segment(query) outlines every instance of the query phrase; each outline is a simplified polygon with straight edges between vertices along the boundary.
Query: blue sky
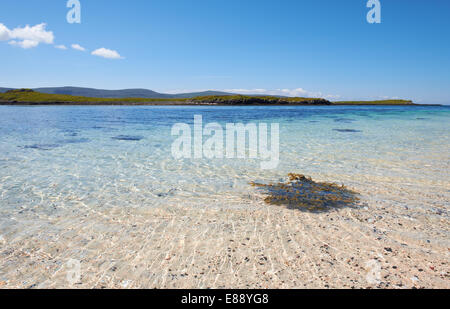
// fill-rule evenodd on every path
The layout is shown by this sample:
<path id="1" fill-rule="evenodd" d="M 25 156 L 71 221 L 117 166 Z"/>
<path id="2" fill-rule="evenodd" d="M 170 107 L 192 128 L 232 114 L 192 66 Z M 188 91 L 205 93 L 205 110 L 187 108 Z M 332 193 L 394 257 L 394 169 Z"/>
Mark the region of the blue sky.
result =
<path id="1" fill-rule="evenodd" d="M 145 88 L 163 92 L 180 92 L 212 89 L 245 92 L 278 93 L 327 97 L 333 99 L 360 99 L 407 98 L 423 103 L 450 103 L 450 0 L 381 0 L 382 24 L 369 24 L 366 20 L 368 0 L 291 0 L 266 1 L 262 0 L 179 0 L 149 1 L 81 0 L 81 24 L 69 24 L 66 19 L 67 11 L 66 0 L 1 0 L 0 5 L 0 87 L 78 86 L 110 89 Z M 73 43 L 82 46 L 85 52 L 72 48 Z M 106 51 L 112 58 L 120 56 L 119 60 L 104 58 Z M 46 28 L 30 28 L 43 23 Z M 63 44 L 67 50 L 54 48 Z M 50 30 L 54 37 L 47 37 Z M 40 40 L 36 47 L 33 40 Z M 95 50 L 100 56 L 91 55 Z"/>

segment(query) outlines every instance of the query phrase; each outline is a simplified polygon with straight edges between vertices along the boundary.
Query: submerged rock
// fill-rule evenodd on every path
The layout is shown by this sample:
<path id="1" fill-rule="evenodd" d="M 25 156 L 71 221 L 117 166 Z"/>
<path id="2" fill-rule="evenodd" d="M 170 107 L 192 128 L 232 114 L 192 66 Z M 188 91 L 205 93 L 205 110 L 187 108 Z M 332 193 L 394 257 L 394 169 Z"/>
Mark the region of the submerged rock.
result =
<path id="1" fill-rule="evenodd" d="M 161 192 L 156 194 L 157 196 L 163 198 L 161 197 L 166 197 L 173 196 L 177 190 L 178 189 L 171 189 L 167 192 Z"/>
<path id="2" fill-rule="evenodd" d="M 51 150 L 61 146 L 58 144 L 35 144 L 33 145 L 27 145 L 22 148 L 27 149 L 45 150 Z"/>
<path id="3" fill-rule="evenodd" d="M 336 122 L 347 123 L 351 123 L 355 121 L 354 119 L 344 118 L 338 118 L 333 120 Z"/>
<path id="4" fill-rule="evenodd" d="M 361 130 L 349 129 L 333 129 L 333 131 L 335 131 L 345 133 L 358 133 L 362 132 Z"/>
<path id="5" fill-rule="evenodd" d="M 112 137 L 113 140 L 128 141 L 139 141 L 143 139 L 143 137 L 141 136 L 135 136 L 123 135 L 119 135 L 121 136 Z"/>
<path id="6" fill-rule="evenodd" d="M 58 143 L 63 144 L 73 144 L 86 143 L 90 142 L 90 139 L 86 138 L 81 138 L 77 139 L 69 139 L 58 141 Z"/>

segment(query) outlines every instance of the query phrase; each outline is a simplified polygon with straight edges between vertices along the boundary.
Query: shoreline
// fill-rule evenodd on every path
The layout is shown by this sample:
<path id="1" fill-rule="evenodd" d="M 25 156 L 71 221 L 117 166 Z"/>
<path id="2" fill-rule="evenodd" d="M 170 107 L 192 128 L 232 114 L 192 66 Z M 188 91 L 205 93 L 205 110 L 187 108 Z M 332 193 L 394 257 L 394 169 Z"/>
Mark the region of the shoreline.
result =
<path id="1" fill-rule="evenodd" d="M 37 92 L 30 89 L 15 89 L 0 94 L 0 105 L 85 105 L 106 106 L 110 105 L 119 106 L 125 105 L 132 106 L 233 106 L 314 106 L 365 105 L 369 106 L 376 105 L 402 106 L 417 105 L 411 100 L 388 100 L 344 101 L 331 101 L 322 98 L 288 97 L 255 96 L 241 95 L 219 95 L 199 96 L 187 98 L 140 98 L 135 96 L 118 98 L 78 96 L 61 94 L 49 94 Z"/>
<path id="2" fill-rule="evenodd" d="M 428 106 L 443 107 L 443 104 L 294 104 L 236 104 L 204 103 L 183 103 L 176 101 L 165 102 L 163 101 L 160 102 L 157 101 L 153 102 L 140 102 L 136 103 L 124 102 L 111 102 L 93 103 L 87 102 L 83 103 L 69 102 L 0 102 L 0 106 L 248 106 L 246 107 L 255 106 L 259 107 L 263 106 L 267 107 L 268 106 L 409 106 L 418 106 L 416 107 Z"/>

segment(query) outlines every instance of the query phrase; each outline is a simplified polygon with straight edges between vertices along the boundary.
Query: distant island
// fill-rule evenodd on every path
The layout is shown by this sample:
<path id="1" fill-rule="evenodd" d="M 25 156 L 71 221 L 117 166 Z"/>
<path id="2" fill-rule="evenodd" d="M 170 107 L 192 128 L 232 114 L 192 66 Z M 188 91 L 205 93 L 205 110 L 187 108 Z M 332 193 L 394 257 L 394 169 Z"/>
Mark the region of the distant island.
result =
<path id="1" fill-rule="evenodd" d="M 369 101 L 344 101 L 334 102 L 321 98 L 286 97 L 247 95 L 240 95 L 224 93 L 217 94 L 213 91 L 206 92 L 207 94 L 214 93 L 213 95 L 190 96 L 189 94 L 175 95 L 172 97 L 95 97 L 82 96 L 59 93 L 45 93 L 29 89 L 15 89 L 1 88 L 5 91 L 0 94 L 0 105 L 225 105 L 223 106 L 232 105 L 305 105 L 415 105 L 411 100 L 391 100 Z M 123 93 L 131 93 L 131 90 L 117 90 Z M 78 89 L 90 89 L 88 88 L 75 88 Z"/>

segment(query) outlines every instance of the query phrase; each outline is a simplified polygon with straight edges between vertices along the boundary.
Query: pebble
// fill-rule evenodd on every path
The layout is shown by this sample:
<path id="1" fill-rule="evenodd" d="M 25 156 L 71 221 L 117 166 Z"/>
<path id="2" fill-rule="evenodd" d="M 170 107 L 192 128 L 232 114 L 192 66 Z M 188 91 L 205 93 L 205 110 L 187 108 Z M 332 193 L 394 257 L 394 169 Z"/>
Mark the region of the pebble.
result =
<path id="1" fill-rule="evenodd" d="M 121 283 L 121 287 L 124 288 L 128 288 L 133 282 L 134 281 L 128 280 L 123 280 Z"/>

